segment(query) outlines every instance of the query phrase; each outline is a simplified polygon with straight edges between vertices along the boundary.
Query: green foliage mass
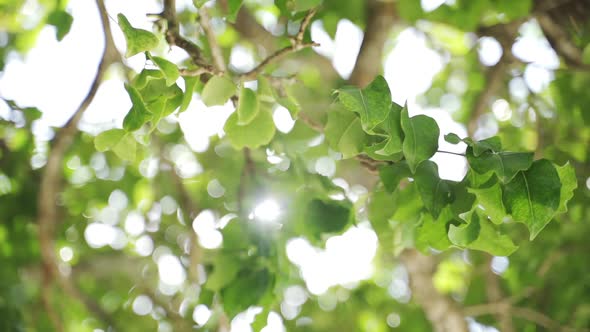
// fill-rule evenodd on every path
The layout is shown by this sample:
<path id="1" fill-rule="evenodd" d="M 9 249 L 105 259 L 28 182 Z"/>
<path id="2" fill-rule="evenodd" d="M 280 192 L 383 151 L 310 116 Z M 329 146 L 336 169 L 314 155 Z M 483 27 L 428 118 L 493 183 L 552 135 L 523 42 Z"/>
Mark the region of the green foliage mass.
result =
<path id="1" fill-rule="evenodd" d="M 124 60 L 107 69 L 104 80 L 124 78 L 120 85 L 132 105 L 120 123 L 87 132 L 73 127 L 54 128 L 50 139 L 39 133 L 42 111 L 2 97 L 0 119 L 0 331 L 223 331 L 243 319 L 256 332 L 278 320 L 287 331 L 448 331 L 447 322 L 433 320 L 431 300 L 441 306 L 445 321 L 451 314 L 509 331 L 588 331 L 590 313 L 587 263 L 590 259 L 590 168 L 588 162 L 590 127 L 587 63 L 564 55 L 536 15 L 559 17 L 554 8 L 544 8 L 541 1 L 481 0 L 449 1 L 433 9 L 423 8 L 420 1 L 336 1 L 332 0 L 216 1 L 195 0 L 171 16 L 168 10 L 153 16 L 154 31 L 135 28 L 123 13 L 104 13 L 126 41 L 124 58 L 145 58 L 145 67 L 137 72 Z M 406 28 L 442 59 L 443 67 L 425 93 L 402 105 L 393 101 L 392 87 L 381 74 L 364 81 L 343 81 L 327 59 L 310 49 L 312 38 L 308 24 L 315 20 L 333 38 L 344 18 L 364 30 L 367 43 L 382 32 L 374 30 L 374 17 L 385 14 L 395 18 L 381 44 L 368 51 L 379 68 Z M 33 0 L 40 10 L 36 18 L 24 17 L 29 1 L 0 1 L 0 70 L 34 47 L 42 28 L 54 29 L 56 40 L 65 40 L 76 19 L 65 1 Z M 527 71 L 534 66 L 506 53 L 498 65 L 486 66 L 479 60 L 477 37 L 496 37 L 505 53 L 531 25 L 542 42 L 562 57 L 561 68 L 547 71 L 553 78 L 539 92 L 527 85 Z M 563 31 L 586 61 L 590 36 L 587 20 Z M 470 134 L 449 132 L 437 119 L 446 109 Z M 234 52 L 249 53 L 260 67 L 242 68 L 233 62 Z M 219 124 L 186 123 L 204 114 L 216 119 L 226 111 Z M 198 130 L 215 133 L 197 148 L 191 138 Z M 465 164 L 462 178 L 451 180 L 440 174 Z M 580 23 L 579 15 L 559 4 L 570 22 Z M 168 56 L 172 46 L 188 52 L 185 59 Z M 437 157 L 450 154 L 461 163 L 442 162 Z M 498 68 L 502 70 L 497 81 L 488 82 Z M 479 115 L 481 95 L 488 96 Z M 48 204 L 56 213 L 42 215 Z M 287 117 L 290 129 L 278 119 Z"/>

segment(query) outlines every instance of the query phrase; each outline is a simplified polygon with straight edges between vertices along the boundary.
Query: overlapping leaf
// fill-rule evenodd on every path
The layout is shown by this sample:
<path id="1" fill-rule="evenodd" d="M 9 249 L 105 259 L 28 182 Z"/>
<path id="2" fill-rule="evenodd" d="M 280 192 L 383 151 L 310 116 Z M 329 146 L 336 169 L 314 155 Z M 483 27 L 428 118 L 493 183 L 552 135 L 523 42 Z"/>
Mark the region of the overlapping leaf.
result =
<path id="1" fill-rule="evenodd" d="M 224 130 L 230 142 L 237 150 L 245 147 L 254 148 L 267 144 L 272 140 L 276 131 L 272 116 L 268 110 L 260 110 L 251 122 L 246 125 L 240 125 L 237 112 L 234 112 L 228 119 L 224 127 Z"/>
<path id="2" fill-rule="evenodd" d="M 328 112 L 328 121 L 325 130 L 326 139 L 332 148 L 342 153 L 344 158 L 350 158 L 362 152 L 367 140 L 367 134 L 363 131 L 360 118 L 353 113 L 340 109 L 335 109 Z"/>
<path id="3" fill-rule="evenodd" d="M 477 197 L 477 202 L 479 206 L 487 216 L 489 216 L 492 222 L 496 224 L 501 224 L 507 215 L 502 198 L 502 189 L 500 185 L 497 181 L 493 181 L 493 183 L 489 184 L 485 187 L 475 188 L 469 188 L 468 191 Z"/>
<path id="4" fill-rule="evenodd" d="M 117 15 L 118 20 L 118 24 L 122 31 L 124 35 L 127 44 L 127 48 L 125 56 L 128 58 L 139 53 L 143 52 L 148 51 L 154 48 L 158 45 L 158 38 L 152 33 L 146 30 L 135 28 L 131 25 L 127 18 L 122 14 Z"/>
<path id="5" fill-rule="evenodd" d="M 94 141 L 95 147 L 98 151 L 103 152 L 111 149 L 120 159 L 133 161 L 135 160 L 137 143 L 131 133 L 121 129 L 110 129 L 112 130 L 105 131 L 96 136 Z"/>
<path id="6" fill-rule="evenodd" d="M 223 105 L 228 101 L 230 97 L 234 95 L 236 91 L 236 85 L 232 81 L 232 80 L 225 76 L 213 76 L 205 85 L 202 92 L 201 97 L 203 103 L 207 106 Z"/>
<path id="7" fill-rule="evenodd" d="M 550 221 L 557 211 L 560 205 L 561 184 L 559 175 L 553 164 L 547 160 L 543 159 L 534 162 L 528 170 L 519 172 L 512 181 L 506 184 L 503 197 L 505 206 L 515 221 L 525 223 L 529 229 L 531 240 L 535 238 L 539 233 Z"/>
<path id="8" fill-rule="evenodd" d="M 405 107 L 401 113 L 401 126 L 404 132 L 405 136 L 403 144 L 403 152 L 405 157 L 412 172 L 415 172 L 417 167 L 422 161 L 427 160 L 434 155 L 438 148 L 439 128 L 434 119 L 424 115 L 418 115 L 410 118 Z"/>
<path id="9" fill-rule="evenodd" d="M 258 99 L 256 93 L 252 90 L 245 87 L 241 89 L 237 107 L 238 123 L 240 125 L 247 125 L 255 118 L 259 111 L 259 106 Z"/>
<path id="10" fill-rule="evenodd" d="M 484 251 L 497 256 L 509 256 L 518 248 L 507 235 L 500 233 L 491 223 L 480 216 L 477 211 L 472 211 L 467 216 L 468 223 L 459 226 L 451 225 L 448 232 L 448 237 L 452 243 L 460 247 Z"/>
<path id="11" fill-rule="evenodd" d="M 509 182 L 510 180 L 514 178 L 519 171 L 527 170 L 531 165 L 533 161 L 533 153 L 525 152 L 502 152 L 486 151 L 475 157 L 475 153 L 471 148 L 467 148 L 467 158 L 471 168 L 478 173 L 482 174 L 493 171 L 503 183 Z"/>
<path id="12" fill-rule="evenodd" d="M 338 90 L 338 96 L 339 100 L 346 109 L 360 115 L 362 126 L 366 132 L 371 133 L 375 127 L 386 119 L 389 114 L 392 107 L 391 94 L 386 80 L 381 76 L 377 76 L 374 81 L 365 88 L 361 89 L 354 87 L 348 87 Z"/>
<path id="13" fill-rule="evenodd" d="M 415 172 L 414 179 L 423 202 L 428 211 L 432 214 L 434 218 L 438 218 L 441 210 L 452 201 L 452 192 L 448 181 L 440 178 L 438 172 L 438 167 L 433 161 L 425 161 L 420 164 Z"/>

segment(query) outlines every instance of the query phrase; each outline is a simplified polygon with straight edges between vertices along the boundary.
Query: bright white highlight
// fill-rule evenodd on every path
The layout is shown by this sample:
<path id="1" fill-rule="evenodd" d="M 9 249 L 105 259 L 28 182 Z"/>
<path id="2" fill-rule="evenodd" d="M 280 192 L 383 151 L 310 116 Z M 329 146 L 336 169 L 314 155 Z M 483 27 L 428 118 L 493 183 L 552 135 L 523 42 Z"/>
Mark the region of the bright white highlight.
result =
<path id="1" fill-rule="evenodd" d="M 73 259 L 74 253 L 71 247 L 65 246 L 59 250 L 60 259 L 61 257 L 62 261 L 67 262 L 71 261 Z"/>
<path id="2" fill-rule="evenodd" d="M 217 229 L 216 221 L 216 217 L 212 210 L 204 210 L 195 218 L 192 225 L 193 229 L 197 234 L 199 239 L 199 243 L 205 248 L 210 249 L 214 249 L 220 247 L 222 243 L 223 239 L 222 235 Z"/>
<path id="3" fill-rule="evenodd" d="M 153 305 L 152 301 L 148 296 L 144 295 L 138 295 L 133 302 L 132 307 L 133 311 L 138 315 L 143 316 L 148 314 L 152 311 Z"/>
<path id="4" fill-rule="evenodd" d="M 273 116 L 273 120 L 277 129 L 283 133 L 287 133 L 291 131 L 295 123 L 291 116 L 289 112 L 286 108 L 282 106 L 278 106 L 274 111 Z"/>
<path id="5" fill-rule="evenodd" d="M 100 248 L 112 243 L 115 238 L 115 231 L 113 226 L 97 222 L 93 222 L 88 225 L 85 230 L 84 235 L 86 241 L 90 247 L 95 248 Z"/>
<path id="6" fill-rule="evenodd" d="M 212 312 L 206 305 L 200 304 L 195 307 L 195 308 L 192 315 L 193 320 L 200 326 L 201 326 L 205 325 L 212 315 Z"/>
<path id="7" fill-rule="evenodd" d="M 506 271 L 509 266 L 509 260 L 507 257 L 499 256 L 494 256 L 491 262 L 491 268 L 494 273 L 500 275 Z"/>
<path id="8" fill-rule="evenodd" d="M 317 295 L 325 293 L 331 287 L 337 285 L 347 285 L 368 278 L 373 273 L 372 260 L 377 250 L 377 236 L 370 228 L 362 226 L 351 228 L 342 235 L 329 238 L 326 243 L 326 249 L 315 248 L 306 240 L 302 238 L 291 239 L 287 244 L 287 254 L 289 259 L 301 269 L 301 273 L 310 292 Z M 294 295 L 291 299 L 298 299 Z"/>
<path id="9" fill-rule="evenodd" d="M 266 199 L 255 207 L 253 214 L 255 219 L 265 222 L 271 222 L 275 221 L 279 216 L 281 212 L 281 208 L 277 202 L 271 199 Z"/>
<path id="10" fill-rule="evenodd" d="M 137 236 L 144 232 L 145 228 L 145 221 L 144 217 L 140 214 L 136 212 L 130 212 L 127 216 L 126 220 L 125 221 L 125 230 L 128 234 L 133 236 Z"/>
<path id="11" fill-rule="evenodd" d="M 186 279 L 186 273 L 180 262 L 180 260 L 175 256 L 168 254 L 163 254 L 158 260 L 158 269 L 160 280 L 164 283 L 171 286 L 177 286 L 182 284 Z"/>

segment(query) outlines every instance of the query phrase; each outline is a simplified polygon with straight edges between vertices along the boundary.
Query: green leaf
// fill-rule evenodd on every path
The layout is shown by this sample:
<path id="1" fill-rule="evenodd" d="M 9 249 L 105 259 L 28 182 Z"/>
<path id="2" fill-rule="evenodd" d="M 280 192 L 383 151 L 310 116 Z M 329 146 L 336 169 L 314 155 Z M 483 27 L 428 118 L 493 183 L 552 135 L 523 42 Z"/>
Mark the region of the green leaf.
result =
<path id="1" fill-rule="evenodd" d="M 210 0 L 193 0 L 193 3 L 196 8 L 200 8 L 201 7 Z"/>
<path id="2" fill-rule="evenodd" d="M 340 233 L 344 231 L 351 222 L 352 220 L 351 208 L 347 202 L 337 201 L 326 201 L 318 199 L 313 199 L 308 203 L 304 218 L 306 233 L 314 239 L 320 239 L 322 234 L 329 233 Z"/>
<path id="3" fill-rule="evenodd" d="M 434 155 L 438 148 L 439 128 L 434 119 L 424 115 L 418 115 L 410 118 L 406 107 L 401 111 L 401 125 L 405 135 L 403 146 L 404 155 L 412 172 L 415 172 L 417 167 L 422 161 L 427 160 Z"/>
<path id="4" fill-rule="evenodd" d="M 505 185 L 504 192 L 504 203 L 508 211 L 516 221 L 526 224 L 530 232 L 530 239 L 533 240 L 538 234 L 551 220 L 560 206 L 560 202 L 561 184 L 559 175 L 553 164 L 547 160 L 543 159 L 534 162 L 528 170 L 519 172 L 514 179 Z"/>
<path id="5" fill-rule="evenodd" d="M 159 67 L 164 75 L 166 81 L 166 85 L 169 86 L 173 85 L 180 76 L 179 68 L 173 63 L 161 57 L 149 55 L 150 59 Z"/>
<path id="6" fill-rule="evenodd" d="M 450 225 L 448 237 L 452 243 L 460 247 L 483 251 L 487 252 L 493 255 L 500 256 L 508 256 L 514 252 L 518 248 L 507 235 L 499 233 L 490 222 L 480 217 L 476 211 L 471 211 L 467 217 L 469 223 L 458 226 Z"/>
<path id="7" fill-rule="evenodd" d="M 354 114 L 340 109 L 335 109 L 328 112 L 328 120 L 325 129 L 326 138 L 330 146 L 343 154 L 343 158 L 349 158 L 359 154 L 363 149 L 367 141 L 367 134 L 363 131 L 359 117 Z"/>
<path id="8" fill-rule="evenodd" d="M 494 136 L 480 141 L 474 142 L 468 138 L 464 141 L 473 148 L 473 153 L 475 157 L 479 156 L 483 153 L 487 151 L 500 152 L 502 148 L 501 140 L 498 136 Z"/>
<path id="9" fill-rule="evenodd" d="M 555 166 L 561 182 L 560 199 L 559 207 L 557 211 L 559 213 L 563 213 L 567 212 L 567 203 L 574 195 L 574 191 L 577 187 L 577 181 L 575 172 L 573 167 L 568 163 L 562 166 Z"/>
<path id="10" fill-rule="evenodd" d="M 151 115 L 146 106 L 141 96 L 137 90 L 132 86 L 128 84 L 125 84 L 125 88 L 129 95 L 132 102 L 132 106 L 130 110 L 124 119 L 123 124 L 124 129 L 128 131 L 133 131 L 137 130 L 150 119 Z"/>
<path id="11" fill-rule="evenodd" d="M 214 259 L 213 271 L 207 276 L 207 280 L 204 286 L 206 288 L 216 292 L 220 290 L 224 287 L 230 284 L 235 278 L 239 271 L 240 267 L 240 262 L 235 255 L 219 253 Z"/>
<path id="12" fill-rule="evenodd" d="M 402 108 L 396 104 L 392 104 L 392 107 L 386 119 L 382 124 L 384 129 L 388 136 L 385 144 L 382 149 L 376 151 L 376 153 L 387 156 L 398 153 L 402 152 L 403 133 L 401 126 L 401 112 Z"/>
<path id="13" fill-rule="evenodd" d="M 234 95 L 236 91 L 236 86 L 230 78 L 223 76 L 213 76 L 205 85 L 202 92 L 201 97 L 203 102 L 206 106 L 223 105 L 228 101 L 230 97 Z"/>
<path id="14" fill-rule="evenodd" d="M 368 213 L 368 217 L 373 228 L 381 240 L 387 233 L 391 231 L 388 221 L 394 214 L 396 207 L 392 195 L 382 188 L 373 192 L 372 192 L 369 198 L 367 206 Z"/>
<path id="15" fill-rule="evenodd" d="M 402 161 L 391 165 L 387 165 L 379 167 L 379 175 L 382 182 L 386 190 L 390 193 L 394 192 L 397 188 L 402 179 L 409 177 L 411 173 L 407 163 Z"/>
<path id="16" fill-rule="evenodd" d="M 240 8 L 243 4 L 243 0 L 228 0 L 227 2 L 228 8 L 228 12 L 225 16 L 226 19 L 231 23 L 235 23 L 236 18 Z"/>
<path id="17" fill-rule="evenodd" d="M 392 219 L 398 222 L 406 223 L 407 222 L 418 221 L 420 217 L 420 212 L 424 209 L 424 205 L 414 181 L 403 188 L 399 187 L 393 194 L 394 202 L 396 209 Z"/>
<path id="18" fill-rule="evenodd" d="M 296 98 L 294 97 L 289 88 L 278 89 L 278 90 L 268 86 L 275 101 L 288 110 L 292 118 L 295 119 L 301 109 L 300 105 Z M 261 87 L 260 83 L 259 83 L 259 88 Z M 268 82 L 265 79 L 264 82 Z M 261 81 L 259 78 L 259 82 Z"/>
<path id="19" fill-rule="evenodd" d="M 372 129 L 385 120 L 389 114 L 392 107 L 391 94 L 387 82 L 383 76 L 377 76 L 374 81 L 365 88 L 361 89 L 354 87 L 348 87 L 338 90 L 338 97 L 343 106 L 348 110 L 359 114 L 361 119 L 363 129 L 368 133 L 372 133 Z"/>
<path id="20" fill-rule="evenodd" d="M 274 275 L 266 268 L 257 270 L 246 268 L 239 271 L 234 281 L 221 290 L 221 295 L 224 310 L 231 317 L 247 309 L 251 306 L 257 305 L 262 298 L 269 292 L 271 292 L 274 286 Z"/>
<path id="21" fill-rule="evenodd" d="M 458 144 L 463 141 L 459 136 L 453 133 L 449 133 L 444 136 L 445 141 L 446 141 L 452 144 Z"/>
<path id="22" fill-rule="evenodd" d="M 494 177 L 494 172 L 490 171 L 486 173 L 480 174 L 476 172 L 472 169 L 469 169 L 466 175 L 466 179 L 467 179 L 470 187 L 473 188 L 478 188 L 484 185 L 489 182 L 492 177 Z"/>
<path id="23" fill-rule="evenodd" d="M 500 185 L 497 181 L 493 181 L 493 184 L 479 188 L 468 188 L 468 191 L 476 196 L 478 204 L 483 213 L 490 217 L 491 221 L 497 224 L 501 224 L 507 215 L 502 198 L 502 189 Z"/>
<path id="24" fill-rule="evenodd" d="M 274 136 L 276 129 L 270 112 L 266 110 L 261 110 L 249 124 L 245 125 L 239 125 L 238 121 L 239 121 L 237 112 L 234 112 L 228 119 L 224 127 L 224 130 L 230 142 L 234 148 L 239 149 L 246 147 L 253 148 L 268 144 Z"/>
<path id="25" fill-rule="evenodd" d="M 476 198 L 473 194 L 469 193 L 467 186 L 468 181 L 465 179 L 461 182 L 448 182 L 451 187 L 453 200 L 451 204 L 451 208 L 454 214 L 457 215 L 470 211 L 472 208 Z"/>
<path id="26" fill-rule="evenodd" d="M 416 171 L 414 178 L 416 184 L 424 205 L 434 218 L 438 218 L 441 210 L 452 201 L 452 192 L 447 180 L 440 179 L 438 172 L 438 166 L 433 161 L 425 161 L 420 164 Z"/>
<path id="27" fill-rule="evenodd" d="M 476 157 L 472 148 L 467 148 L 467 159 L 471 168 L 478 173 L 482 174 L 493 171 L 503 183 L 509 182 L 520 171 L 528 169 L 531 165 L 533 161 L 533 153 L 507 152 L 499 152 L 487 151 Z"/>
<path id="28" fill-rule="evenodd" d="M 139 53 L 151 50 L 157 46 L 159 42 L 157 37 L 152 33 L 146 30 L 134 28 L 123 14 L 119 13 L 117 17 L 118 19 L 118 24 L 122 31 L 126 40 L 127 48 L 126 52 L 125 57 L 128 58 Z"/>
<path id="29" fill-rule="evenodd" d="M 132 134 L 121 129 L 110 129 L 112 130 L 105 131 L 97 135 L 94 140 L 95 148 L 100 152 L 111 150 L 120 158 L 125 160 L 134 161 L 136 154 L 136 142 Z"/>
<path id="30" fill-rule="evenodd" d="M 200 78 L 196 77 L 186 76 L 187 77 L 183 77 L 183 78 L 185 82 L 185 89 L 180 107 L 179 112 L 183 112 L 187 109 L 191 102 L 193 97 L 195 88 Z"/>
<path id="31" fill-rule="evenodd" d="M 245 87 L 241 89 L 240 96 L 238 102 L 237 108 L 238 122 L 239 125 L 247 125 L 255 118 L 259 111 L 259 105 L 258 100 L 256 94 L 253 90 Z"/>
<path id="32" fill-rule="evenodd" d="M 147 85 L 150 80 L 155 80 L 162 79 L 164 76 L 163 72 L 159 70 L 151 69 L 143 69 L 134 79 L 132 83 L 133 87 L 139 90 L 144 89 Z"/>
<path id="33" fill-rule="evenodd" d="M 431 214 L 422 214 L 422 225 L 417 229 L 416 242 L 416 247 L 425 252 L 429 247 L 438 250 L 447 250 L 452 244 L 449 239 L 447 233 L 447 224 L 455 218 L 452 211 L 447 205 L 441 212 L 438 218 L 434 219 Z"/>
<path id="34" fill-rule="evenodd" d="M 450 134 L 445 135 L 445 140 L 452 144 L 458 144 L 462 142 L 466 143 L 468 146 L 472 147 L 473 154 L 477 157 L 481 155 L 482 153 L 487 151 L 500 152 L 502 147 L 501 141 L 499 137 L 495 136 L 479 141 L 474 141 L 470 138 L 466 138 L 462 139 L 457 135 L 453 133 L 448 133 Z"/>
<path id="35" fill-rule="evenodd" d="M 386 146 L 390 143 L 390 139 L 384 139 L 380 142 L 375 144 L 369 145 L 364 147 L 363 151 L 371 158 L 375 160 L 397 162 L 404 158 L 402 152 L 393 153 L 388 155 L 382 154 L 385 152 Z M 380 136 L 373 135 L 368 137 L 368 139 L 373 139 Z"/>
<path id="36" fill-rule="evenodd" d="M 309 10 L 321 4 L 322 0 L 294 0 L 294 3 L 293 10 L 297 12 Z"/>
<path id="37" fill-rule="evenodd" d="M 51 25 L 56 27 L 56 37 L 58 41 L 62 41 L 64 37 L 68 34 L 71 28 L 73 21 L 73 17 L 67 12 L 63 10 L 53 10 L 49 15 L 47 19 L 47 24 Z"/>

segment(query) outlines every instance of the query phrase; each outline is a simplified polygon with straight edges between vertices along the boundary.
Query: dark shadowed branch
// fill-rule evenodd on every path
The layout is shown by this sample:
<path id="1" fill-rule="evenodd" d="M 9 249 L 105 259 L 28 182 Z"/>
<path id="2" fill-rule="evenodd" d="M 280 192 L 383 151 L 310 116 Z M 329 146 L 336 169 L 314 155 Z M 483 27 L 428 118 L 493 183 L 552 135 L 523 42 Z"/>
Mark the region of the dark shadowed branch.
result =
<path id="1" fill-rule="evenodd" d="M 38 197 L 38 209 L 37 222 L 39 230 L 39 241 L 44 274 L 48 281 L 44 283 L 46 288 L 50 286 L 52 280 L 56 280 L 64 291 L 84 304 L 89 311 L 113 327 L 113 324 L 108 314 L 97 304 L 82 294 L 72 282 L 58 270 L 58 262 L 55 252 L 55 229 L 58 222 L 58 195 L 61 190 L 63 177 L 62 171 L 63 157 L 70 146 L 78 130 L 78 125 L 84 113 L 93 100 L 108 67 L 120 59 L 111 36 L 111 32 L 106 9 L 102 0 L 96 0 L 102 23 L 105 42 L 105 47 L 96 74 L 89 91 L 74 114 L 65 125 L 57 132 L 47 159 L 47 163 L 42 172 Z M 43 301 L 47 306 L 53 302 L 48 298 L 51 292 L 43 291 Z M 56 314 L 51 317 L 57 330 L 62 324 Z"/>

